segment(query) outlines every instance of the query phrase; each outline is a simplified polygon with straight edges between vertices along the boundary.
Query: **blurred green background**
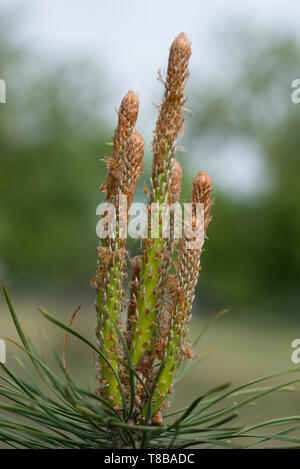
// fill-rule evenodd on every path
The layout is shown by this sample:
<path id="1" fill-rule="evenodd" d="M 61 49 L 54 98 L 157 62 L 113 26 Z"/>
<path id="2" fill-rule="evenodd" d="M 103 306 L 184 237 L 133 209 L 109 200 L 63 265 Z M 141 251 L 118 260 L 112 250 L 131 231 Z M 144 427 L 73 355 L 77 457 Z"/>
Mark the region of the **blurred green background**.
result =
<path id="1" fill-rule="evenodd" d="M 300 106 L 291 102 L 292 80 L 299 78 L 300 42 L 296 34 L 271 28 L 250 28 L 236 18 L 215 37 L 217 69 L 211 74 L 199 73 L 199 63 L 193 65 L 187 105 L 194 115 L 186 114 L 185 137 L 179 144 L 187 147 L 189 153 L 179 153 L 178 157 L 184 169 L 183 197 L 188 200 L 193 174 L 204 168 L 213 176 L 215 203 L 205 251 L 202 258 L 203 268 L 197 290 L 192 327 L 193 335 L 203 323 L 222 308 L 230 308 L 230 313 L 211 329 L 200 348 L 202 352 L 211 346 L 216 346 L 215 354 L 207 363 L 190 377 L 186 387 L 178 392 L 178 406 L 187 398 L 186 388 L 192 397 L 209 386 L 228 379 L 238 383 L 264 373 L 291 366 L 291 341 L 300 336 L 299 304 L 300 262 L 300 139 L 299 124 Z M 113 134 L 116 116 L 113 106 L 118 107 L 120 100 L 114 95 L 112 71 L 102 63 L 100 48 L 97 64 L 88 57 L 75 59 L 62 52 L 62 60 L 47 60 L 47 51 L 40 62 L 29 45 L 23 43 L 18 32 L 28 19 L 14 10 L 0 10 L 0 76 L 7 84 L 7 104 L 0 104 L 0 279 L 8 286 L 25 323 L 41 343 L 36 308 L 41 304 L 61 318 L 67 318 L 79 302 L 83 305 L 80 319 L 83 329 L 93 336 L 94 315 L 93 306 L 95 291 L 88 285 L 96 266 L 96 207 L 102 198 L 99 188 L 105 177 L 104 163 L 100 161 L 111 149 L 106 144 Z M 275 407 L 280 414 L 299 412 L 299 395 L 287 396 L 279 402 L 274 399 L 256 413 L 251 409 L 248 415 L 273 415 Z M 85 357 L 74 345 L 72 367 L 78 378 L 86 376 Z M 146 128 L 146 166 L 151 165 L 150 142 L 154 123 L 144 118 L 141 129 Z M 0 338 L 11 332 L 3 299 L 1 299 Z M 155 100 L 159 102 L 162 90 L 158 85 L 146 93 L 147 107 Z M 171 28 L 168 42 L 159 44 L 167 57 L 169 44 L 178 32 Z M 132 63 L 129 52 L 126 60 L 129 68 L 143 68 L 144 55 L 139 63 Z M 117 96 L 124 94 L 121 73 L 117 78 L 119 86 Z M 139 244 L 130 243 L 129 250 L 133 255 Z M 195 33 L 191 42 L 196 49 L 198 38 Z M 142 181 L 136 198 L 142 196 Z M 8 359 L 10 363 L 12 350 L 9 345 Z M 155 83 L 156 68 L 151 75 Z M 151 108 L 150 117 L 155 116 L 155 110 Z M 165 61 L 157 65 L 165 68 Z"/>

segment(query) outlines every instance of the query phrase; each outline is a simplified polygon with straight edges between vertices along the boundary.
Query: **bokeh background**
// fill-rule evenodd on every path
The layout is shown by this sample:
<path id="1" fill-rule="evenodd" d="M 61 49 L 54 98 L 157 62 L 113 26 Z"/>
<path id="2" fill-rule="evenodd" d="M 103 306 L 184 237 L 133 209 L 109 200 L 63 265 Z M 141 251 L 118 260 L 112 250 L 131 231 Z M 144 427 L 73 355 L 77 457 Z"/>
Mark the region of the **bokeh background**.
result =
<path id="1" fill-rule="evenodd" d="M 178 392 L 175 405 L 181 405 L 201 392 L 228 379 L 237 384 L 266 373 L 291 366 L 291 340 L 300 337 L 300 183 L 300 106 L 291 102 L 292 81 L 300 76 L 300 5 L 293 1 L 220 1 L 138 0 L 36 1 L 2 0 L 0 10 L 0 78 L 5 80 L 7 88 L 6 104 L 0 104 L 0 279 L 7 285 L 25 325 L 43 349 L 46 345 L 40 330 L 45 327 L 56 344 L 62 344 L 62 337 L 40 319 L 37 307 L 42 305 L 62 319 L 67 319 L 78 304 L 82 305 L 77 326 L 92 337 L 95 322 L 93 304 L 95 293 L 89 284 L 96 267 L 96 207 L 102 198 L 99 188 L 105 177 L 105 166 L 101 159 L 111 150 L 105 143 L 111 141 L 117 116 L 115 110 L 129 88 L 139 93 L 141 103 L 138 127 L 146 141 L 146 167 L 151 164 L 150 144 L 157 112 L 154 104 L 161 101 L 162 85 L 156 80 L 158 69 L 166 70 L 169 46 L 179 32 L 184 31 L 192 42 L 191 76 L 187 89 L 188 99 L 184 138 L 179 143 L 187 149 L 178 156 L 184 171 L 183 197 L 188 201 L 193 174 L 204 168 L 213 177 L 215 202 L 206 250 L 202 257 L 203 268 L 198 286 L 191 329 L 192 336 L 220 310 L 227 308 L 231 311 L 209 330 L 199 346 L 199 355 L 214 346 L 216 351 L 185 380 Z M 245 420 L 299 413 L 300 403 L 299 393 L 290 393 L 262 401 L 258 407 L 250 407 Z M 70 339 L 69 362 L 78 381 L 93 380 L 93 360 Z M 0 303 L 0 338 L 14 335 L 2 297 Z M 15 350 L 8 345 L 7 360 L 12 364 Z M 139 244 L 129 243 L 129 251 L 134 254 Z M 136 200 L 144 198 L 141 181 Z"/>

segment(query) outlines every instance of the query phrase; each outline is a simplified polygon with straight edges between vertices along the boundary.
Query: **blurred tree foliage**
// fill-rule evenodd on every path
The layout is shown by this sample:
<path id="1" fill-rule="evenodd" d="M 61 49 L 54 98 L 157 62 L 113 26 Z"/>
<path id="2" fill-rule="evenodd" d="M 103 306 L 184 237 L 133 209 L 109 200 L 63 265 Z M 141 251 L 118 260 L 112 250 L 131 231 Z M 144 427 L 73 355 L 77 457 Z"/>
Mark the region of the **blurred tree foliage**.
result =
<path id="1" fill-rule="evenodd" d="M 216 185 L 214 219 L 209 229 L 208 253 L 203 255 L 204 273 L 199 283 L 201 303 L 207 307 L 229 307 L 255 311 L 280 310 L 292 315 L 299 303 L 300 259 L 300 212 L 299 155 L 300 143 L 299 120 L 300 106 L 291 102 L 291 82 L 299 76 L 300 50 L 295 38 L 254 36 L 244 32 L 227 36 L 221 47 L 225 73 L 210 83 L 202 83 L 193 90 L 188 101 L 195 115 L 187 124 L 189 145 L 201 161 L 199 169 L 208 167 L 205 155 L 218 155 L 226 145 L 236 142 L 251 143 L 264 163 L 265 171 L 264 179 L 257 177 L 252 197 L 243 197 Z M 104 178 L 104 164 L 98 161 L 111 150 L 105 145 L 114 131 L 101 116 L 101 107 L 106 102 L 104 78 L 85 65 L 50 68 L 33 62 L 27 54 L 14 46 L 8 19 L 0 19 L 0 77 L 7 82 L 7 104 L 0 106 L 0 279 L 21 289 L 49 286 L 59 294 L 72 285 L 85 289 L 95 270 L 96 239 L 95 228 L 96 222 L 95 209 L 101 198 L 99 187 Z M 184 194 L 188 193 L 191 175 L 185 171 Z M 234 178 L 235 167 L 229 169 Z M 241 149 L 240 159 L 245 157 Z"/>
<path id="2" fill-rule="evenodd" d="M 221 48 L 225 65 L 223 76 L 218 76 L 218 81 L 199 88 L 197 101 L 193 100 L 193 110 L 197 110 L 192 121 L 194 138 L 197 142 L 197 149 L 204 166 L 207 153 L 217 158 L 223 147 L 232 144 L 232 151 L 236 153 L 235 142 L 243 142 L 245 148 L 236 156 L 243 161 L 248 145 L 255 149 L 253 157 L 262 159 L 264 169 L 263 175 L 254 176 L 253 194 L 247 198 L 240 196 L 235 192 L 217 188 L 213 222 L 210 227 L 208 235 L 210 239 L 206 246 L 210 255 L 204 255 L 205 272 L 200 283 L 204 298 L 219 306 L 237 307 L 260 312 L 267 311 L 281 311 L 285 315 L 298 315 L 299 308 L 300 262 L 300 132 L 299 128 L 300 106 L 291 102 L 292 81 L 299 76 L 300 48 L 295 38 L 272 35 L 256 36 L 245 32 L 228 36 Z M 235 178 L 235 167 L 226 169 Z"/>
<path id="3" fill-rule="evenodd" d="M 15 48 L 7 30 L 8 18 L 4 18 L 0 31 L 0 77 L 6 81 L 7 91 L 7 103 L 0 105 L 0 152 L 1 164 L 0 187 L 0 274 L 2 281 L 32 290 L 36 286 L 61 286 L 60 293 L 66 286 L 87 285 L 95 270 L 96 256 L 96 206 L 101 200 L 99 187 L 103 179 L 104 165 L 98 161 L 110 150 L 105 143 L 110 139 L 110 130 L 99 114 L 104 101 L 103 88 L 96 73 L 85 65 L 58 67 L 52 70 L 30 60 L 26 53 Z"/>

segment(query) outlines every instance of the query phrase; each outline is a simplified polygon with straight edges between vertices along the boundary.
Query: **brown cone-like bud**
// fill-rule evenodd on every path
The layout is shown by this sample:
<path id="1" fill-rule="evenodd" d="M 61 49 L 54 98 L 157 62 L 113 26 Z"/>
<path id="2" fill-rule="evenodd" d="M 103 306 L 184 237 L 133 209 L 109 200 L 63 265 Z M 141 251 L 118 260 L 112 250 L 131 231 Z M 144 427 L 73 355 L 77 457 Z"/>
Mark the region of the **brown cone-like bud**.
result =
<path id="1" fill-rule="evenodd" d="M 119 178 L 122 158 L 125 151 L 128 140 L 133 131 L 134 130 L 138 114 L 139 106 L 139 100 L 133 91 L 128 91 L 121 103 L 118 113 L 118 124 L 115 131 L 113 141 L 113 155 L 107 159 L 107 165 L 109 169 L 105 182 L 100 189 L 103 191 L 107 190 L 106 201 L 109 202 L 114 202 L 119 192 Z"/>
<path id="2" fill-rule="evenodd" d="M 210 212 L 211 208 L 213 204 L 213 200 L 211 199 L 212 187 L 212 181 L 209 175 L 203 170 L 197 174 L 193 181 L 193 188 L 192 199 L 193 203 L 204 203 L 204 229 L 205 233 L 211 219 Z"/>
<path id="3" fill-rule="evenodd" d="M 129 137 L 121 163 L 121 167 L 119 185 L 120 193 L 127 196 L 127 205 L 128 211 L 135 193 L 137 183 L 139 178 L 143 171 L 143 161 L 142 163 L 144 152 L 144 140 L 142 136 L 138 131 L 134 130 L 130 137 Z"/>
<path id="4" fill-rule="evenodd" d="M 163 102 L 161 106 L 154 133 L 154 138 L 152 146 L 153 156 L 152 177 L 154 186 L 159 174 L 165 174 L 172 158 L 173 158 L 174 148 L 178 134 L 183 126 L 184 121 L 182 115 L 183 106 L 186 100 L 184 96 L 184 89 L 189 75 L 188 64 L 191 53 L 191 47 L 189 42 L 184 33 L 181 33 L 173 42 L 170 50 L 167 77 L 165 85 L 165 90 Z"/>
<path id="5" fill-rule="evenodd" d="M 179 202 L 180 198 L 182 182 L 182 170 L 180 165 L 178 161 L 175 159 L 173 164 L 173 168 L 171 176 L 171 180 L 168 197 L 168 202 L 169 204 L 173 204 Z"/>

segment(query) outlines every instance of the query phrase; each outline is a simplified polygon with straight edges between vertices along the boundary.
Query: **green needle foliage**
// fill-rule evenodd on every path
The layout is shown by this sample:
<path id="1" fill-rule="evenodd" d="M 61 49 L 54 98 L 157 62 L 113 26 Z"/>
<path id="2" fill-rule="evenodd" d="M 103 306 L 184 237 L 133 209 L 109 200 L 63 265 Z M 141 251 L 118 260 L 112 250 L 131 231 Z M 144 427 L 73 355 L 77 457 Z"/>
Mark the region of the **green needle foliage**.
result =
<path id="1" fill-rule="evenodd" d="M 300 448 L 300 438 L 294 436 L 300 428 L 300 415 L 272 419 L 252 426 L 232 425 L 232 421 L 238 417 L 238 410 L 276 391 L 293 392 L 293 385 L 300 381 L 300 367 L 269 374 L 234 388 L 227 383 L 211 390 L 201 396 L 185 408 L 170 412 L 164 412 L 164 421 L 169 422 L 160 425 L 146 424 L 135 425 L 132 421 L 129 407 L 122 415 L 112 408 L 109 403 L 98 395 L 76 385 L 65 369 L 63 363 L 53 346 L 52 351 L 61 371 L 60 377 L 49 368 L 21 326 L 8 294 L 6 287 L 2 287 L 12 317 L 20 338 L 21 344 L 14 342 L 15 346 L 31 360 L 32 371 L 18 359 L 21 369 L 26 371 L 27 379 L 20 378 L 2 363 L 0 391 L 1 398 L 0 407 L 0 440 L 13 448 L 49 449 L 53 448 L 75 449 L 136 448 L 176 449 L 194 447 L 206 449 L 215 448 L 239 448 L 270 447 L 270 441 L 277 443 L 276 447 Z M 46 319 L 75 337 L 101 357 L 99 349 L 78 331 L 41 309 L 41 313 Z M 261 384 L 277 377 L 283 377 L 287 375 L 292 376 L 276 385 L 262 387 Z M 132 380 L 132 394 L 136 392 L 135 380 Z"/>
<path id="2" fill-rule="evenodd" d="M 277 418 L 249 426 L 231 423 L 239 416 L 237 411 L 276 391 L 294 391 L 293 385 L 300 381 L 300 366 L 264 376 L 237 387 L 231 387 L 229 382 L 210 390 L 182 409 L 169 411 L 170 397 L 181 380 L 207 356 L 209 352 L 196 359 L 193 350 L 209 325 L 226 311 L 221 312 L 201 330 L 193 346 L 189 343 L 188 330 L 196 286 L 201 265 L 200 260 L 204 238 L 211 218 L 210 213 L 212 205 L 212 180 L 203 170 L 194 177 L 190 208 L 190 231 L 177 238 L 175 214 L 180 197 L 182 173 L 180 166 L 175 157 L 178 134 L 183 131 L 184 88 L 189 75 L 188 64 L 191 53 L 190 43 L 182 32 L 171 45 L 164 95 L 154 133 L 152 175 L 149 196 L 147 232 L 144 239 L 142 254 L 131 260 L 132 270 L 129 301 L 125 300 L 124 287 L 126 259 L 124 220 L 128 221 L 130 208 L 139 178 L 143 170 L 144 139 L 135 128 L 139 105 L 137 96 L 130 90 L 122 101 L 118 115 L 118 124 L 114 134 L 112 155 L 106 158 L 108 173 L 102 188 L 106 193 L 106 208 L 100 219 L 106 234 L 99 240 L 97 273 L 92 282 L 97 292 L 96 308 L 97 316 L 96 340 L 95 344 L 72 327 L 72 319 L 68 325 L 41 308 L 43 317 L 83 343 L 95 355 L 99 385 L 94 393 L 77 385 L 67 371 L 64 356 L 61 359 L 54 346 L 50 347 L 60 371 L 55 373 L 48 365 L 21 326 L 5 285 L 3 292 L 21 343 L 12 342 L 31 361 L 32 369 L 16 358 L 26 379 L 12 372 L 5 364 L 0 364 L 3 372 L 0 376 L 1 413 L 0 440 L 14 448 L 72 448 L 77 449 L 132 448 L 181 449 L 195 446 L 202 449 L 268 447 L 271 440 L 279 447 L 300 448 L 300 438 L 296 436 L 300 428 L 300 415 Z M 157 234 L 152 236 L 152 205 L 157 207 Z M 162 208 L 167 205 L 174 206 L 166 224 Z M 272 386 L 267 381 L 287 375 L 291 376 Z M 202 225 L 198 226 L 198 205 L 202 210 Z M 114 216 L 110 215 L 110 205 L 114 210 Z M 187 367 L 188 359 L 194 361 Z M 114 236 L 109 230 L 114 227 Z"/>

